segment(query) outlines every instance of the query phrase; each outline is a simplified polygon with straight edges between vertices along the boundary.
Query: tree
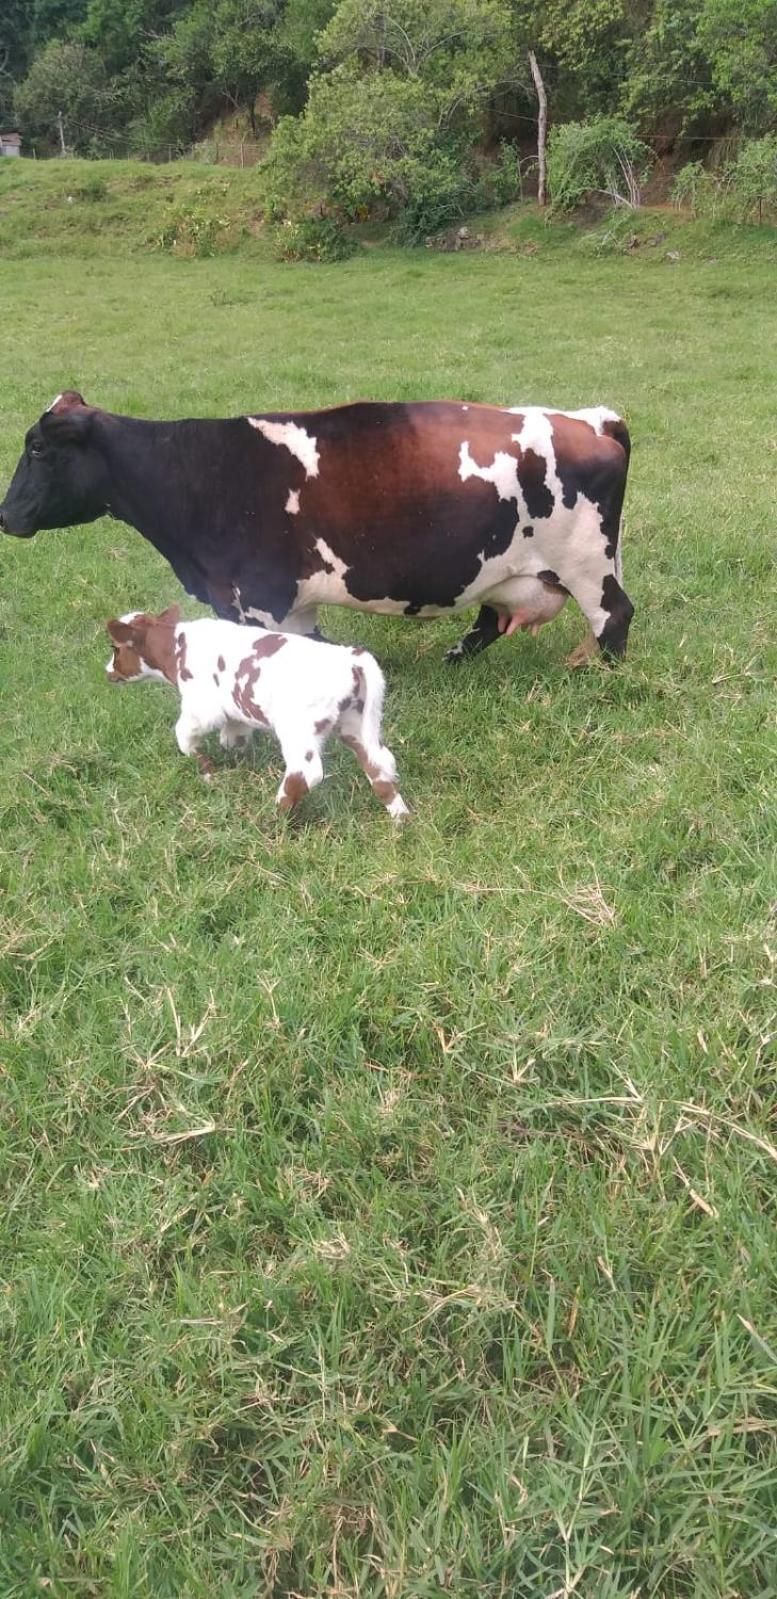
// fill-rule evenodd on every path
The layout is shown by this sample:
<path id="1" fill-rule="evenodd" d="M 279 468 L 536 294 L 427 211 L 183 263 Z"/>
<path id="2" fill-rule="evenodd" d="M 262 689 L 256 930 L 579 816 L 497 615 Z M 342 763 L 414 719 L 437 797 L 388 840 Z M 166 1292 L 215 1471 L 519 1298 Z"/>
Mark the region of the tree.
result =
<path id="1" fill-rule="evenodd" d="M 54 147 L 58 139 L 56 121 L 58 112 L 63 111 L 66 140 L 69 148 L 81 154 L 96 153 L 108 145 L 109 137 L 124 120 L 115 89 L 108 78 L 99 55 L 80 43 L 53 40 L 37 55 L 25 80 L 16 90 L 14 100 L 15 113 L 23 130 L 32 138 Z"/>

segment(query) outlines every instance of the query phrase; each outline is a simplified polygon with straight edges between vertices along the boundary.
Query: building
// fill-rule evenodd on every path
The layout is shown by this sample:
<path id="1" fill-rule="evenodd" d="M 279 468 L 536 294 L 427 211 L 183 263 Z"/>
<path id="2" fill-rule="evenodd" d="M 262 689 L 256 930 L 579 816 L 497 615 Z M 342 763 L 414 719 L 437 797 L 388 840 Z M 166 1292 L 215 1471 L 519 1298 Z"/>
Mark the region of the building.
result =
<path id="1" fill-rule="evenodd" d="M 6 132 L 0 131 L 0 157 L 11 156 L 20 156 L 21 152 L 21 136 L 16 132 L 10 131 Z"/>

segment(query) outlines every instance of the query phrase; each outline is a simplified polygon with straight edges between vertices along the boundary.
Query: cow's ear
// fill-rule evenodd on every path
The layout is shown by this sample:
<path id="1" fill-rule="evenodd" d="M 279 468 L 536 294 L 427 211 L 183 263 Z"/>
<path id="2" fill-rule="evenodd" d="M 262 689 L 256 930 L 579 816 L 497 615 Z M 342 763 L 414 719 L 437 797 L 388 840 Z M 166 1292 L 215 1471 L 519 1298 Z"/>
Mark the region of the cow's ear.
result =
<path id="1" fill-rule="evenodd" d="M 46 411 L 40 419 L 39 425 L 45 438 L 53 444 L 72 443 L 82 445 L 87 442 L 92 428 L 94 412 L 82 406 L 78 406 L 61 411 Z"/>
<path id="2" fill-rule="evenodd" d="M 106 624 L 108 633 L 113 642 L 117 644 L 127 643 L 131 638 L 133 631 L 131 625 L 121 621 L 120 619 L 111 619 Z"/>
<path id="3" fill-rule="evenodd" d="M 176 626 L 180 620 L 181 613 L 179 605 L 175 604 L 165 609 L 157 618 L 157 622 L 164 625 Z"/>
<path id="4" fill-rule="evenodd" d="M 79 391 L 69 390 L 59 393 L 49 407 L 46 414 L 58 415 L 77 407 L 86 408 L 86 403 Z"/>

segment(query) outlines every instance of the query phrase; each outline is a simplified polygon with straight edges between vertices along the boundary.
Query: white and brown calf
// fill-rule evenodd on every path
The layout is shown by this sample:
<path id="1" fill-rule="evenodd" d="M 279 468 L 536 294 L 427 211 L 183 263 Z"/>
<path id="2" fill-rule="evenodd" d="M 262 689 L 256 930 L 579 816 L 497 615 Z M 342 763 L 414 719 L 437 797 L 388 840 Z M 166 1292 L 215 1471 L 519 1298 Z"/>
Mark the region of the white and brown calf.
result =
<path id="1" fill-rule="evenodd" d="M 394 755 L 382 744 L 381 729 L 385 681 L 375 658 L 361 648 L 342 647 L 219 620 L 182 621 L 175 605 L 158 616 L 136 611 L 106 624 L 115 650 L 105 669 L 111 681 L 166 680 L 179 689 L 180 714 L 174 731 L 181 753 L 195 756 L 206 780 L 213 776 L 213 764 L 198 748 L 205 735 L 217 730 L 225 750 L 245 744 L 257 728 L 273 731 L 281 744 L 286 769 L 276 798 L 280 810 L 287 811 L 324 778 L 322 754 L 327 739 L 334 731 L 356 756 L 375 792 L 397 822 L 409 814 L 398 788 Z"/>

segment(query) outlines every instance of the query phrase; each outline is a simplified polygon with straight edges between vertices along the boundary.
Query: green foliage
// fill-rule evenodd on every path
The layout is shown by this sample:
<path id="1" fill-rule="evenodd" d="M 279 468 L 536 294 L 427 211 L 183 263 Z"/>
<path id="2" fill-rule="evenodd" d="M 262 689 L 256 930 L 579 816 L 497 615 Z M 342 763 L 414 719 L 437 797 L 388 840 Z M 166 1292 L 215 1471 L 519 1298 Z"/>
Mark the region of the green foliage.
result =
<path id="1" fill-rule="evenodd" d="M 459 218 L 476 193 L 472 153 L 481 130 L 484 98 L 506 73 L 509 57 L 508 10 L 501 0 L 395 0 L 388 6 L 375 1 L 343 0 L 319 42 L 323 69 L 310 81 L 307 107 L 297 121 L 282 121 L 277 128 L 267 166 L 268 200 L 272 215 L 299 214 L 314 204 L 334 207 L 350 218 L 374 216 L 400 219 L 402 237 L 415 241 Z M 513 187 L 503 161 L 500 170 L 503 188 Z"/>
<path id="2" fill-rule="evenodd" d="M 714 216 L 716 212 L 716 202 L 719 198 L 720 181 L 700 160 L 685 164 L 674 177 L 671 193 L 671 197 L 677 208 L 690 211 L 693 216 Z"/>
<path id="3" fill-rule="evenodd" d="M 274 242 L 276 256 L 287 261 L 305 261 L 332 263 L 346 259 L 355 253 L 357 243 L 338 218 L 326 215 L 317 217 L 309 217 L 295 221 L 288 218 L 277 228 Z"/>
<path id="4" fill-rule="evenodd" d="M 115 122 L 120 93 L 107 75 L 98 53 L 80 43 L 52 41 L 35 59 L 26 80 L 15 90 L 14 111 L 28 137 L 55 148 L 57 144 L 56 113 L 63 111 L 66 142 L 72 151 L 82 153 L 99 153 L 106 145 Z"/>
<path id="5" fill-rule="evenodd" d="M 235 227 L 218 204 L 219 195 L 210 187 L 196 191 L 193 197 L 175 210 L 156 240 L 158 247 L 175 255 L 187 257 L 206 258 L 229 249 L 235 242 Z M 221 185 L 221 198 L 227 193 L 227 185 Z"/>
<path id="6" fill-rule="evenodd" d="M 739 220 L 760 222 L 777 214 L 777 134 L 745 142 L 735 159 L 719 172 L 707 169 L 699 162 L 687 164 L 677 175 L 673 186 L 672 197 L 678 207 L 689 209 L 693 215 L 715 218 L 721 216 Z"/>
<path id="7" fill-rule="evenodd" d="M 704 0 L 699 15 L 698 36 L 708 55 L 718 103 L 728 104 L 737 125 L 752 133 L 774 126 L 777 121 L 777 0 Z"/>
<path id="8" fill-rule="evenodd" d="M 747 141 L 730 170 L 731 188 L 741 204 L 745 217 L 756 215 L 760 223 L 765 207 L 773 212 L 777 207 L 777 134 L 771 134 L 760 139 Z"/>
<path id="9" fill-rule="evenodd" d="M 548 183 L 553 206 L 561 210 L 571 209 L 593 196 L 604 196 L 614 205 L 638 206 L 640 202 L 640 184 L 650 162 L 651 152 L 624 118 L 597 116 L 584 123 L 568 123 L 552 128 L 548 142 Z"/>

